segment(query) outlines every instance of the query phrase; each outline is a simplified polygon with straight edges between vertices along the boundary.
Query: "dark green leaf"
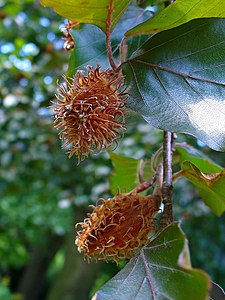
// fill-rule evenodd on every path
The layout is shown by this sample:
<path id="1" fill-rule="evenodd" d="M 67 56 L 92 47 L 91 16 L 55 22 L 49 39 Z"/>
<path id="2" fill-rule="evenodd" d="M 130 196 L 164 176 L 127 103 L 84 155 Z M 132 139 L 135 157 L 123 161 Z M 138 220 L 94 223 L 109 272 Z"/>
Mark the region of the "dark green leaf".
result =
<path id="1" fill-rule="evenodd" d="M 225 211 L 225 170 L 218 173 L 214 173 L 208 174 L 202 172 L 193 164 L 187 161 L 182 164 L 182 169 L 185 171 L 183 175 L 193 183 L 198 189 L 200 193 L 201 197 L 204 201 L 211 209 L 215 214 L 220 215 Z"/>
<path id="2" fill-rule="evenodd" d="M 202 18 L 218 17 L 225 18 L 225 4 L 224 0 L 215 0 L 211 1 L 205 0 L 177 0 L 170 5 L 156 16 L 133 28 L 126 33 L 126 36 L 146 34 L 157 32 L 170 29 L 176 27 L 189 21 L 193 19 Z"/>
<path id="3" fill-rule="evenodd" d="M 53 8 L 55 12 L 64 17 L 70 20 L 76 21 L 80 23 L 85 23 L 97 25 L 100 28 L 105 32 L 106 30 L 106 26 L 108 14 L 109 4 L 110 0 L 89 0 L 85 1 L 81 0 L 67 0 L 66 2 L 62 0 L 41 0 L 41 3 L 45 6 L 49 6 Z M 112 17 L 111 24 L 110 28 L 113 29 L 118 21 L 121 17 L 124 12 L 130 1 L 131 0 L 112 0 L 113 12 Z"/>
<path id="4" fill-rule="evenodd" d="M 78 68 L 82 69 L 89 64 L 93 66 L 100 65 L 103 69 L 110 68 L 106 49 L 105 34 L 97 27 L 93 25 L 85 24 L 79 29 L 72 29 L 71 34 L 75 42 L 75 47 L 71 55 L 68 72 L 67 73 L 68 76 L 72 76 Z M 133 5 L 130 5 L 121 19 L 117 25 L 111 36 L 111 43 L 114 56 L 117 59 L 119 51 L 118 52 L 119 45 L 127 29 L 145 20 L 149 17 L 149 13 L 140 8 Z M 138 46 L 146 40 L 146 37 L 134 37 L 129 40 L 129 53 L 133 52 Z"/>
<path id="5" fill-rule="evenodd" d="M 75 73 L 77 69 L 84 69 L 88 65 L 96 66 L 98 64 L 104 69 L 108 69 L 109 65 L 106 48 L 105 37 L 104 33 L 97 27 L 93 25 L 86 24 L 82 26 L 79 30 L 71 30 L 71 34 L 75 42 L 75 48 L 71 54 L 68 71 L 67 72 L 67 76 L 71 77 Z"/>
<path id="6" fill-rule="evenodd" d="M 225 82 L 224 78 L 225 66 L 223 59 L 225 52 L 225 19 L 199 19 L 190 22 L 174 29 L 156 34 L 150 39 L 132 55 L 132 58 L 122 65 L 130 97 L 127 104 L 131 108 L 142 114 L 146 121 L 158 128 L 175 132 L 182 132 L 191 134 L 198 138 L 214 150 L 225 151 Z"/>
<path id="7" fill-rule="evenodd" d="M 124 269 L 117 274 L 114 278 L 104 285 L 102 289 L 96 294 L 96 300 L 123 300 L 127 299 L 146 300 L 154 299 L 159 300 L 163 299 L 186 300 L 194 299 L 203 300 L 207 298 L 209 286 L 210 285 L 208 276 L 202 271 L 196 269 L 192 269 L 190 264 L 188 247 L 186 238 L 178 223 L 172 223 L 145 247 L 141 250 L 139 254 L 128 263 Z"/>

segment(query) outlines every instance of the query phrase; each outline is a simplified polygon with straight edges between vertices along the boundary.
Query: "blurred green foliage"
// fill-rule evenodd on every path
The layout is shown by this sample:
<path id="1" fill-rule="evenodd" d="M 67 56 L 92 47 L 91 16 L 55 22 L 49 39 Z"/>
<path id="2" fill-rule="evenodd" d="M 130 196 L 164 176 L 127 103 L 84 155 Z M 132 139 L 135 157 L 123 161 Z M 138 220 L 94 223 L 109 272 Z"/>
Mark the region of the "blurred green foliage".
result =
<path id="1" fill-rule="evenodd" d="M 12 276 L 12 288 L 17 289 L 25 267 L 29 264 L 30 256 L 34 249 L 44 248 L 51 249 L 52 236 L 62 240 L 70 230 L 74 230 L 74 208 L 94 201 L 101 195 L 108 192 L 107 179 L 110 169 L 109 157 L 103 154 L 103 162 L 95 157 L 89 162 L 85 162 L 78 169 L 76 159 L 69 160 L 61 146 L 57 133 L 53 128 L 50 107 L 50 101 L 54 99 L 56 91 L 56 83 L 66 71 L 67 67 L 68 54 L 64 52 L 61 28 L 64 21 L 49 10 L 44 9 L 38 2 L 28 1 L 18 2 L 0 1 L 0 13 L 2 20 L 0 24 L 0 33 L 2 38 L 0 42 L 0 153 L 1 166 L 0 175 L 0 273 Z M 74 249 L 74 253 L 78 253 L 71 240 Z"/>
<path id="2" fill-rule="evenodd" d="M 16 293 L 12 293 L 9 287 L 10 281 L 11 280 L 7 277 L 0 278 L 0 299 L 3 300 L 23 300 L 23 296 L 20 294 Z"/>
<path id="3" fill-rule="evenodd" d="M 0 6 L 0 121 L 0 276 L 8 276 L 12 279 L 6 284 L 1 279 L 0 290 L 0 300 L 19 299 L 11 295 L 17 291 L 34 250 L 54 248 L 52 236 L 60 241 L 56 248 L 56 260 L 54 252 L 46 267 L 47 271 L 43 275 L 44 284 L 40 295 L 33 299 L 45 299 L 63 265 L 63 260 L 67 259 L 64 255 L 64 240 L 68 233 L 74 230 L 74 220 L 78 209 L 96 201 L 98 197 L 110 197 L 108 179 L 112 166 L 107 153 L 92 157 L 77 166 L 76 158 L 68 159 L 52 126 L 51 112 L 49 107 L 56 91 L 57 82 L 67 70 L 69 55 L 64 52 L 61 30 L 64 20 L 48 9 L 41 7 L 39 3 L 30 0 L 18 1 L 2 1 Z M 186 180 L 179 180 L 175 186 L 175 213 L 177 218 L 184 217 L 184 229 L 190 241 L 193 265 L 206 270 L 215 281 L 223 285 L 222 279 L 225 275 L 225 259 L 223 254 L 225 249 L 224 228 L 224 216 L 216 218 L 201 201 L 195 189 Z M 153 128 L 136 115 L 131 113 L 128 118 L 128 128 L 123 140 L 115 152 L 136 159 L 147 159 L 158 149 L 162 140 L 161 132 Z M 187 142 L 202 149 L 220 164 L 225 166 L 224 155 L 205 148 L 193 138 L 180 135 L 178 140 Z M 118 270 L 115 265 L 107 264 L 93 283 L 93 290 L 98 289 L 102 283 Z M 74 256 L 78 252 L 74 247 Z M 73 240 L 69 240 L 73 248 Z M 57 254 L 61 258 L 58 263 Z"/>
<path id="4" fill-rule="evenodd" d="M 46 18 L 44 10 L 39 8 L 38 4 L 31 1 L 26 1 L 22 4 L 14 6 L 12 2 L 2 3 L 1 10 L 3 21 L 1 25 L 1 34 L 3 38 L 0 45 L 1 53 L 1 87 L 0 91 L 1 101 L 1 127 L 0 131 L 1 137 L 0 145 L 1 161 L 1 179 L 0 183 L 1 191 L 0 214 L 1 242 L 0 246 L 2 257 L 0 264 L 1 268 L 14 267 L 21 267 L 26 262 L 29 255 L 27 245 L 38 243 L 47 238 L 46 234 L 49 230 L 57 234 L 65 234 L 65 230 L 71 222 L 71 212 L 67 209 L 60 209 L 60 201 L 68 196 L 63 187 L 67 184 L 64 179 L 58 160 L 65 160 L 59 149 L 53 146 L 58 143 L 51 129 L 50 111 L 46 106 L 54 95 L 54 84 L 56 76 L 60 74 L 64 58 L 61 53 L 47 37 L 49 33 L 46 26 L 50 24 L 50 20 Z M 59 35 L 58 24 L 55 20 L 52 24 L 55 46 L 60 39 Z M 53 63 L 52 58 L 62 62 L 58 65 Z M 52 51 L 46 51 L 47 45 Z M 47 76 L 49 84 L 45 84 Z M 48 71 L 43 72 L 43 66 Z M 51 176 L 52 171 L 56 176 Z M 64 171 L 68 170 L 68 166 Z"/>

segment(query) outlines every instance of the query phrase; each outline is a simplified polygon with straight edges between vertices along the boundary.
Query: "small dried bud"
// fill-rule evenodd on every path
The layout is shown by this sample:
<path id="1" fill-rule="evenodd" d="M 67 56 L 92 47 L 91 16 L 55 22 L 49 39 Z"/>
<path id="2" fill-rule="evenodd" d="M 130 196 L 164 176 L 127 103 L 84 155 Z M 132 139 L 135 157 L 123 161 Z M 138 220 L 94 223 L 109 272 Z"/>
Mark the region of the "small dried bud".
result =
<path id="1" fill-rule="evenodd" d="M 79 25 L 79 23 L 74 21 L 68 20 L 68 23 L 65 25 L 64 30 L 63 32 L 64 36 L 62 39 L 64 40 L 64 48 L 67 52 L 68 51 L 72 50 L 75 46 L 74 41 L 70 33 L 70 30 L 74 27 L 78 25 Z"/>
<path id="2" fill-rule="evenodd" d="M 142 196 L 133 192 L 125 194 L 119 194 L 112 198 L 107 200 L 101 199 L 102 203 L 101 205 L 94 207 L 93 211 L 82 223 L 78 223 L 84 230 L 79 231 L 75 242 L 79 251 L 84 253 L 85 256 L 90 257 L 94 257 L 100 259 L 111 259 L 116 261 L 120 258 L 131 258 L 134 254 L 135 248 L 139 248 L 148 242 L 148 233 L 156 228 L 154 216 L 158 212 L 161 199 L 161 197 L 153 195 L 149 196 Z"/>
<path id="3" fill-rule="evenodd" d="M 53 104 L 55 123 L 55 128 L 60 128 L 61 130 L 59 134 L 61 139 L 64 140 L 64 147 L 70 146 L 69 156 L 76 155 L 79 161 L 82 160 L 92 152 L 102 151 L 112 146 L 117 146 L 117 139 L 121 137 L 122 131 L 125 130 L 125 102 L 126 98 L 123 91 L 119 91 L 123 81 L 121 74 L 110 69 L 100 71 L 100 66 L 95 69 L 91 66 L 87 68 L 89 73 L 85 76 L 82 71 L 78 71 L 74 77 L 66 80 L 65 84 L 59 87 L 58 91 L 59 95 L 57 96 L 58 102 Z"/>

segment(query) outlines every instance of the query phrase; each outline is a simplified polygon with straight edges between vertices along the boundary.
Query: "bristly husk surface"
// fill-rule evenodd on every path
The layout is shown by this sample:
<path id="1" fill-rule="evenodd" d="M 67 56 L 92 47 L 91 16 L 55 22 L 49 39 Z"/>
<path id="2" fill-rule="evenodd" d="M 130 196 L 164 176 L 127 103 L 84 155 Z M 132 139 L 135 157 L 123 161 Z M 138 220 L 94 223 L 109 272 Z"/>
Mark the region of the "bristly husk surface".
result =
<path id="1" fill-rule="evenodd" d="M 59 135 L 64 143 L 64 147 L 69 148 L 69 158 L 75 154 L 78 158 L 78 162 L 84 159 L 91 153 L 101 152 L 112 147 L 116 147 L 125 129 L 125 115 L 126 111 L 125 104 L 127 96 L 121 88 L 123 83 L 123 77 L 120 72 L 116 72 L 110 69 L 104 70 L 100 70 L 99 66 L 95 69 L 89 65 L 87 76 L 81 71 L 77 71 L 73 78 L 65 78 L 64 84 L 60 85 L 58 89 L 57 101 L 53 105 L 53 110 L 55 122 L 55 128 L 60 130 Z"/>
<path id="2" fill-rule="evenodd" d="M 155 216 L 159 209 L 161 198 L 159 195 L 154 195 L 144 196 L 131 192 L 132 193 L 123 194 L 119 193 L 115 196 L 107 200 L 101 199 L 102 204 L 94 207 L 93 212 L 81 223 L 77 223 L 83 228 L 78 233 L 75 243 L 79 251 L 83 253 L 86 257 L 92 258 L 117 261 L 122 258 L 130 258 L 135 254 L 135 249 L 140 248 L 148 242 L 149 234 L 152 230 L 153 232 L 156 228 Z"/>

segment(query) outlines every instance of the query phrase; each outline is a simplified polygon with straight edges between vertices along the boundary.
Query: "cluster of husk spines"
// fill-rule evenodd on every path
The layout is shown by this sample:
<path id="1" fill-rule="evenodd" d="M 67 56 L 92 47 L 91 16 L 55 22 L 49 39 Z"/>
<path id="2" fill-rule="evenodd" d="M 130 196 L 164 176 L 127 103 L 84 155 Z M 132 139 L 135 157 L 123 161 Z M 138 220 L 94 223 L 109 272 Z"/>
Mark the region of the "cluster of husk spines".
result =
<path id="1" fill-rule="evenodd" d="M 137 248 L 140 248 L 148 242 L 149 237 L 149 233 L 153 231 L 157 228 L 155 220 L 155 216 L 159 209 L 161 201 L 161 197 L 158 195 L 143 196 L 133 192 L 124 194 L 120 193 L 108 200 L 100 199 L 102 205 L 97 205 L 84 221 L 84 222 L 76 224 L 81 226 L 82 230 L 78 232 L 75 243 L 79 251 L 89 258 L 118 261 L 125 258 L 130 258 L 134 255 Z"/>
<path id="2" fill-rule="evenodd" d="M 126 129 L 125 122 L 125 114 L 127 110 L 125 104 L 127 96 L 121 88 L 123 81 L 123 77 L 119 71 L 118 72 L 111 69 L 101 70 L 98 65 L 96 69 L 90 66 L 87 69 L 87 76 L 82 71 L 78 71 L 72 78 L 65 78 L 65 83 L 58 88 L 57 102 L 53 103 L 53 108 L 55 123 L 55 128 L 60 129 L 59 136 L 64 142 L 64 147 L 69 147 L 69 157 L 76 155 L 79 161 L 83 159 L 93 152 L 100 152 L 111 147 L 116 147 L 118 143 L 117 140 L 120 139 Z"/>

